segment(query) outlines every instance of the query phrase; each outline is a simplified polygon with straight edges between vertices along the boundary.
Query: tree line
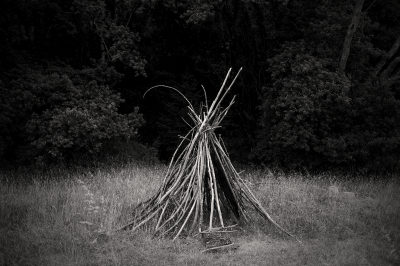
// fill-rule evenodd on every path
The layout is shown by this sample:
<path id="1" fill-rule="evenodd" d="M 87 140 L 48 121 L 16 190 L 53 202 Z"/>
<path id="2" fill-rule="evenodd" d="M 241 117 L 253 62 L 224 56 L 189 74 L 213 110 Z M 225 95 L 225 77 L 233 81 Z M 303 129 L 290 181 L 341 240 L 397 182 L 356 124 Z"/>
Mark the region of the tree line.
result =
<path id="1" fill-rule="evenodd" d="M 190 128 L 186 123 L 187 109 L 185 101 L 173 90 L 157 89 L 142 97 L 148 88 L 161 84 L 172 86 L 184 94 L 199 109 L 205 101 L 202 85 L 210 101 L 215 97 L 228 69 L 244 68 L 230 94 L 237 95 L 236 102 L 218 130 L 233 161 L 262 164 L 290 169 L 350 169 L 398 171 L 400 155 L 400 63 L 400 4 L 395 0 L 242 0 L 238 1 L 222 0 L 53 0 L 39 1 L 3 0 L 0 4 L 0 161 L 3 165 L 40 163 L 44 164 L 87 159 L 154 155 L 157 150 L 159 159 L 168 160 L 179 142 L 179 135 L 185 135 Z"/>

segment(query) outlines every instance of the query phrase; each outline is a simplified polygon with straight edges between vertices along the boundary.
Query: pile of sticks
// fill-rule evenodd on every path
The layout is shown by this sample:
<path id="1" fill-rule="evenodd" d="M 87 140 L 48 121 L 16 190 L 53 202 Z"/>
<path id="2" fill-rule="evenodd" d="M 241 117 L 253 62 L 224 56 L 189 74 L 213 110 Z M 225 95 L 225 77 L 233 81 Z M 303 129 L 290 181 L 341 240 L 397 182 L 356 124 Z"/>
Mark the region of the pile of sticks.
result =
<path id="1" fill-rule="evenodd" d="M 150 224 L 156 235 L 163 236 L 167 235 L 173 236 L 173 240 L 177 239 L 181 234 L 190 235 L 199 233 L 203 234 L 228 231 L 237 225 L 239 221 L 248 222 L 252 220 L 250 214 L 249 207 L 285 233 L 291 235 L 278 225 L 264 209 L 234 168 L 224 147 L 222 140 L 218 139 L 214 131 L 218 128 L 221 122 L 234 102 L 235 96 L 226 108 L 221 108 L 221 104 L 236 80 L 242 69 L 239 70 L 229 86 L 225 86 L 232 70 L 230 68 L 218 94 L 210 106 L 208 106 L 206 94 L 205 104 L 197 115 L 189 101 L 185 98 L 188 103 L 189 115 L 194 125 L 187 135 L 185 136 L 175 152 L 161 186 L 157 193 L 146 201 L 141 203 L 135 208 L 132 219 L 119 230 L 136 229 L 146 224 Z M 178 151 L 188 139 L 188 144 L 178 156 Z M 171 87 L 160 85 L 169 88 L 176 90 Z"/>

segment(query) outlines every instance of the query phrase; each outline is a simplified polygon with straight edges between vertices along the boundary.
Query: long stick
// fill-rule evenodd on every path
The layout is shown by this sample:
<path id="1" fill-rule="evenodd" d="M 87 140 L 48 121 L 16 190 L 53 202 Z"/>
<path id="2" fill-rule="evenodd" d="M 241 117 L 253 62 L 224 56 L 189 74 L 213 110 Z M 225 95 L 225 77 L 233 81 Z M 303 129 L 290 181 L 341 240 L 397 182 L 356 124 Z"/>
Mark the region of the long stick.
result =
<path id="1" fill-rule="evenodd" d="M 206 148 L 207 150 L 207 154 L 209 157 L 209 171 L 211 174 L 213 181 L 213 185 L 212 189 L 214 190 L 215 194 L 215 200 L 217 208 L 217 210 L 220 220 L 221 226 L 224 227 L 224 223 L 223 220 L 220 206 L 219 201 L 220 201 L 219 198 L 217 185 L 217 181 L 215 175 L 215 170 L 213 164 L 212 158 L 211 156 L 210 149 L 207 144 Z"/>
<path id="2" fill-rule="evenodd" d="M 212 114 L 214 110 L 214 108 L 217 103 L 217 101 L 225 86 L 227 80 L 229 76 L 232 69 L 233 68 L 230 68 L 221 87 L 219 91 L 210 108 L 208 112 L 208 114 Z"/>

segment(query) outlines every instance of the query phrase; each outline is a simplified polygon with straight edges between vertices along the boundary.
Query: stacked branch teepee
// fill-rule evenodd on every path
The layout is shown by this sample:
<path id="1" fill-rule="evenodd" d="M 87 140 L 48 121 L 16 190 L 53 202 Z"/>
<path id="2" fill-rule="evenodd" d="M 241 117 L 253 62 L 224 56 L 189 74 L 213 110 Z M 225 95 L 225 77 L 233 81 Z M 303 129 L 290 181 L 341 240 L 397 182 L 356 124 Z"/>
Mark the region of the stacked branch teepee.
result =
<path id="1" fill-rule="evenodd" d="M 252 209 L 286 234 L 291 235 L 277 224 L 264 209 L 234 168 L 223 146 L 222 141 L 216 137 L 214 130 L 219 127 L 221 122 L 234 102 L 235 96 L 224 110 L 219 106 L 231 88 L 242 69 L 241 68 L 229 86 L 225 86 L 231 71 L 230 68 L 217 96 L 209 107 L 206 100 L 205 111 L 201 110 L 199 115 L 194 111 L 193 106 L 189 103 L 189 115 L 195 125 L 184 138 L 174 154 L 163 182 L 157 193 L 148 200 L 139 204 L 135 209 L 133 219 L 119 230 L 134 229 L 148 223 L 154 228 L 154 233 L 158 235 L 172 235 L 174 240 L 184 232 L 189 235 L 195 232 L 208 233 L 228 231 L 237 224 L 232 224 L 232 220 L 236 222 L 241 221 L 248 222 L 252 220 L 247 208 Z M 179 149 L 190 136 L 190 141 L 181 153 L 177 155 Z"/>

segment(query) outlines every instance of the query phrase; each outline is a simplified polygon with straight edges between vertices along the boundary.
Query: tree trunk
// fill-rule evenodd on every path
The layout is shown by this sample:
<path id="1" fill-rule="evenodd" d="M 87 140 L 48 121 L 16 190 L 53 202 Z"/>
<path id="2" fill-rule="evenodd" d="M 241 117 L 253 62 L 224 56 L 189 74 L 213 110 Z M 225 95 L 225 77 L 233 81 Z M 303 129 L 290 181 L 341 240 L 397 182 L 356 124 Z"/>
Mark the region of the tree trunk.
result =
<path id="1" fill-rule="evenodd" d="M 384 54 L 378 64 L 376 65 L 374 71 L 370 74 L 372 74 L 372 77 L 376 77 L 390 58 L 396 53 L 400 45 L 400 34 L 392 46 L 388 53 Z"/>
<path id="2" fill-rule="evenodd" d="M 388 62 L 397 52 L 400 46 L 400 34 L 389 51 L 383 55 L 381 59 L 375 67 L 371 74 L 370 80 L 379 76 L 380 81 L 382 85 L 386 86 L 390 86 L 400 81 L 400 68 L 398 68 L 400 61 L 400 56 L 398 56 L 392 60 L 385 70 L 382 71 L 383 68 Z"/>
<path id="3" fill-rule="evenodd" d="M 400 69 L 395 70 L 398 66 L 400 62 L 400 56 L 399 56 L 395 58 L 389 65 L 381 74 L 380 78 L 381 84 L 383 84 L 385 86 L 390 86 L 400 81 Z"/>
<path id="4" fill-rule="evenodd" d="M 356 0 L 356 3 L 354 9 L 354 13 L 345 38 L 342 51 L 342 54 L 340 58 L 339 65 L 339 71 L 340 73 L 344 73 L 349 55 L 352 40 L 357 29 L 362 12 L 361 11 L 363 4 L 365 0 Z"/>

